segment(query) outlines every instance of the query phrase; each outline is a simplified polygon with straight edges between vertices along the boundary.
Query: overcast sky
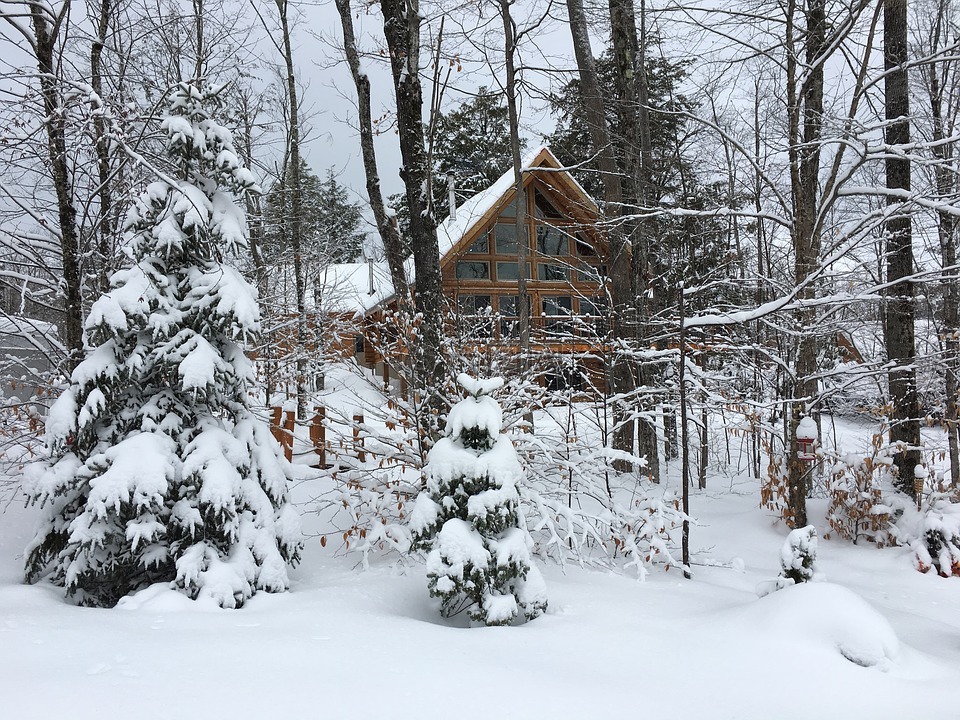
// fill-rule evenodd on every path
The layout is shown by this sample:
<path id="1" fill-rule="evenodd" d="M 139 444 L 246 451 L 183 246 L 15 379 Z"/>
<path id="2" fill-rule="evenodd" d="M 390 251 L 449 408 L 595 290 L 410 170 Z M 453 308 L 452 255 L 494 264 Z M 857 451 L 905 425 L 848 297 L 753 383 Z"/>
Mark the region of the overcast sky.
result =
<path id="1" fill-rule="evenodd" d="M 321 175 L 329 166 L 340 174 L 341 181 L 365 197 L 365 182 L 360 155 L 359 140 L 355 128 L 355 90 L 339 46 L 342 36 L 339 17 L 332 0 L 324 0 L 317 4 L 300 6 L 302 20 L 295 29 L 296 58 L 305 87 L 304 104 L 309 116 L 311 130 L 306 148 L 306 157 L 314 172 Z M 541 99 L 536 97 L 562 85 L 570 76 L 556 70 L 568 70 L 572 67 L 569 31 L 565 24 L 565 4 L 534 0 L 521 7 L 521 26 L 546 13 L 548 17 L 531 32 L 523 45 L 521 62 L 528 66 L 523 75 L 528 85 L 522 105 L 522 132 L 531 144 L 539 142 L 542 135 L 551 131 L 554 124 Z M 492 14 L 496 4 L 481 0 L 484 16 L 470 31 L 478 44 L 484 41 L 492 46 L 487 58 L 494 64 L 493 71 L 478 49 L 456 36 L 461 31 L 455 12 L 446 14 L 444 52 L 457 53 L 459 62 L 450 75 L 443 102 L 446 109 L 454 108 L 482 85 L 494 87 L 502 76 L 502 23 L 498 16 Z M 389 127 L 376 141 L 378 163 L 385 195 L 400 192 L 402 187 L 398 174 L 400 159 L 397 134 Z M 386 62 L 370 58 L 366 64 L 372 87 L 374 117 L 389 114 L 394 106 L 392 83 Z M 384 44 L 379 8 L 375 6 L 368 12 L 354 12 L 354 21 L 363 49 L 372 51 Z M 424 35 L 437 33 L 439 13 L 432 13 L 424 25 Z M 424 83 L 425 102 L 429 101 L 431 83 Z M 425 40 L 423 65 L 427 65 L 427 44 Z"/>

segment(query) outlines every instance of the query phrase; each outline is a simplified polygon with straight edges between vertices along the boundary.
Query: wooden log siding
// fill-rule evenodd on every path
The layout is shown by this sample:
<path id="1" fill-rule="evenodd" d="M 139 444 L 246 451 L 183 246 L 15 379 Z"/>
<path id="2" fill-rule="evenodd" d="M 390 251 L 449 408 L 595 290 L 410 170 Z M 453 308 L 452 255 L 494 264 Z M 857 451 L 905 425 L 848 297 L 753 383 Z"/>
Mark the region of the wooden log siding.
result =
<path id="1" fill-rule="evenodd" d="M 572 204 L 559 189 L 539 179 L 533 179 L 526 194 L 530 271 L 528 289 L 531 305 L 531 326 L 536 346 L 556 352 L 589 352 L 607 334 L 606 299 L 602 291 L 602 283 L 606 273 L 606 250 L 602 236 L 595 224 L 596 214 L 583 208 L 571 212 Z M 518 250 L 512 203 L 508 203 L 498 214 L 475 226 L 443 261 L 443 287 L 445 295 L 457 309 L 468 335 L 481 342 L 495 341 L 508 345 L 514 340 L 518 315 L 517 300 Z M 572 344 L 570 338 L 584 338 L 580 343 Z"/>
<path id="2" fill-rule="evenodd" d="M 605 278 L 608 268 L 609 245 L 602 229 L 597 225 L 598 207 L 546 148 L 540 149 L 524 174 L 530 278 L 527 285 L 531 306 L 532 351 L 589 356 L 593 359 L 579 361 L 586 371 L 600 374 L 610 328 Z M 494 343 L 507 351 L 519 345 L 512 326 L 518 316 L 518 299 L 515 191 L 512 186 L 478 215 L 441 259 L 442 297 L 451 309 L 462 308 L 456 319 L 451 317 L 447 331 L 479 346 Z M 381 338 L 379 333 L 392 331 L 383 322 L 385 306 L 379 306 L 355 319 L 355 326 L 365 339 L 361 361 L 366 368 L 399 367 L 406 363 L 404 343 L 397 343 L 397 357 L 383 357 L 382 353 L 390 338 Z M 353 353 L 353 337 L 343 344 L 343 356 Z M 474 333 L 460 334 L 465 323 L 475 325 Z M 395 307 L 395 301 L 388 300 L 386 306 Z"/>

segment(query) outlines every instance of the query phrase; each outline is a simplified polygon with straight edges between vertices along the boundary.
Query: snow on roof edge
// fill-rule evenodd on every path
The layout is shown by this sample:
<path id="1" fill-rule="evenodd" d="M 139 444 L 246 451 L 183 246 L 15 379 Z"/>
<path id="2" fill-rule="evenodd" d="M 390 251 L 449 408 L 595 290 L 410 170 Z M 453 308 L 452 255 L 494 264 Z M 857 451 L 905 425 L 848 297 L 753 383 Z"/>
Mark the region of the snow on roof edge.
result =
<path id="1" fill-rule="evenodd" d="M 471 197 L 458 207 L 456 220 L 448 219 L 438 225 L 437 230 L 438 246 L 441 263 L 463 237 L 499 203 L 515 186 L 514 172 L 511 167 L 486 189 Z M 330 312 L 356 312 L 364 314 L 395 297 L 391 276 L 386 261 L 374 262 L 375 271 L 375 291 L 371 296 L 368 286 L 368 263 L 348 263 L 328 266 L 326 272 L 333 270 L 333 274 L 340 282 L 340 299 L 355 297 L 358 301 L 351 309 L 335 309 L 324 305 L 324 309 Z M 559 168 L 564 167 L 546 144 L 540 144 L 521 160 L 521 168 L 525 171 L 543 166 L 533 164 L 542 153 L 546 152 Z M 569 180 L 585 198 L 596 204 L 593 198 L 574 177 L 564 170 Z M 415 283 L 415 272 L 412 257 L 404 262 L 406 275 L 410 284 Z"/>

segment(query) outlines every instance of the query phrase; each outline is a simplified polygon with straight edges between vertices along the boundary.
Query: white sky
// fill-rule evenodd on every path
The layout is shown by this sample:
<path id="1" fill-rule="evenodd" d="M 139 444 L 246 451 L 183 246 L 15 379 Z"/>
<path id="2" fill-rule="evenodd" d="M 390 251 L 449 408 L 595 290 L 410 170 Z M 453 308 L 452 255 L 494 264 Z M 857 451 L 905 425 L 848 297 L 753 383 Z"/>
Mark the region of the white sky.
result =
<path id="1" fill-rule="evenodd" d="M 365 183 L 355 122 L 355 89 L 338 46 L 342 37 L 339 17 L 332 0 L 323 0 L 316 4 L 299 6 L 304 19 L 296 28 L 296 58 L 305 87 L 304 106 L 310 117 L 311 132 L 306 147 L 306 156 L 314 172 L 321 175 L 329 166 L 340 174 L 340 180 L 365 198 Z M 572 67 L 569 31 L 565 23 L 565 3 L 526 0 L 519 11 L 524 18 L 549 12 L 551 16 L 530 35 L 523 48 L 522 62 L 529 67 L 524 72 L 527 87 L 521 110 L 522 132 L 532 144 L 552 130 L 554 123 L 541 100 L 530 96 L 559 88 L 571 76 L 542 70 L 550 66 L 568 70 Z M 446 9 L 444 52 L 456 51 L 460 69 L 452 71 L 444 97 L 444 109 L 456 107 L 478 88 L 484 85 L 494 87 L 497 81 L 478 51 L 459 38 L 450 36 L 458 31 L 455 14 Z M 394 129 L 389 129 L 377 139 L 376 146 L 382 185 L 385 195 L 400 192 L 403 187 L 397 173 L 400 163 L 398 140 Z M 386 115 L 394 106 L 392 83 L 387 62 L 370 59 L 366 64 L 372 87 L 374 117 Z M 493 15 L 495 3 L 480 1 L 487 27 L 470 29 L 494 46 L 490 55 L 498 79 L 502 79 L 502 27 L 499 16 Z M 354 25 L 363 50 L 371 50 L 383 45 L 382 20 L 375 6 L 368 12 L 354 12 Z M 424 35 L 435 33 L 440 23 L 436 12 L 424 25 Z M 429 102 L 432 84 L 426 81 L 423 88 L 425 104 Z M 422 65 L 427 66 L 427 39 Z M 601 46 L 595 41 L 595 53 Z M 447 0 L 440 6 L 452 4 Z"/>

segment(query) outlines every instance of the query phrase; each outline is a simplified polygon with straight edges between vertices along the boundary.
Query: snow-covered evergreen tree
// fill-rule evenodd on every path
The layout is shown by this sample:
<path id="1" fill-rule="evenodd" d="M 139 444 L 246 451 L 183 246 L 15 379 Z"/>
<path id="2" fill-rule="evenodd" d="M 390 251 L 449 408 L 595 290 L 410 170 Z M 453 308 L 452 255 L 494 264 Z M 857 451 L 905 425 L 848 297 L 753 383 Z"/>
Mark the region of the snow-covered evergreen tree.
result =
<path id="1" fill-rule="evenodd" d="M 761 582 L 756 589 L 757 595 L 763 597 L 773 592 L 798 584 L 825 579 L 817 568 L 817 558 L 818 540 L 815 526 L 810 525 L 790 531 L 781 548 L 780 554 L 781 574 L 773 580 Z"/>
<path id="2" fill-rule="evenodd" d="M 287 501 L 287 476 L 266 425 L 251 412 L 248 395 L 254 372 L 243 348 L 260 331 L 256 292 L 234 268 L 221 263 L 224 253 L 246 247 L 246 217 L 233 198 L 256 187 L 252 176 L 238 161 L 229 132 L 212 118 L 208 109 L 216 104 L 216 94 L 184 82 L 173 92 L 169 111 L 162 123 L 174 176 L 150 185 L 127 214 L 126 229 L 130 256 L 128 266 L 111 277 L 111 289 L 93 305 L 86 324 L 88 351 L 50 411 L 45 432 L 51 460 L 34 474 L 31 498 L 45 506 L 42 523 L 26 554 L 26 579 L 31 583 L 47 575 L 83 605 L 112 606 L 124 595 L 154 582 L 170 582 L 190 597 L 209 596 L 225 607 L 237 607 L 258 590 L 277 592 L 288 588 L 287 564 L 297 562 L 300 548 L 299 520 Z"/>
<path id="3" fill-rule="evenodd" d="M 501 432 L 502 410 L 489 394 L 503 386 L 502 378 L 479 380 L 462 373 L 457 381 L 471 395 L 450 409 L 445 434 L 428 453 L 427 488 L 419 495 L 410 517 L 415 547 L 431 548 L 427 560 L 429 594 L 441 600 L 441 612 L 446 618 L 467 610 L 472 620 L 489 625 L 507 625 L 522 615 L 529 621 L 546 610 L 547 600 L 542 576 L 530 558 L 530 539 L 520 516 L 517 483 L 524 473 L 509 437 Z"/>
<path id="4" fill-rule="evenodd" d="M 781 549 L 780 557 L 782 586 L 812 581 L 818 574 L 816 562 L 817 558 L 818 542 L 816 528 L 811 525 L 793 530 L 789 533 Z"/>

